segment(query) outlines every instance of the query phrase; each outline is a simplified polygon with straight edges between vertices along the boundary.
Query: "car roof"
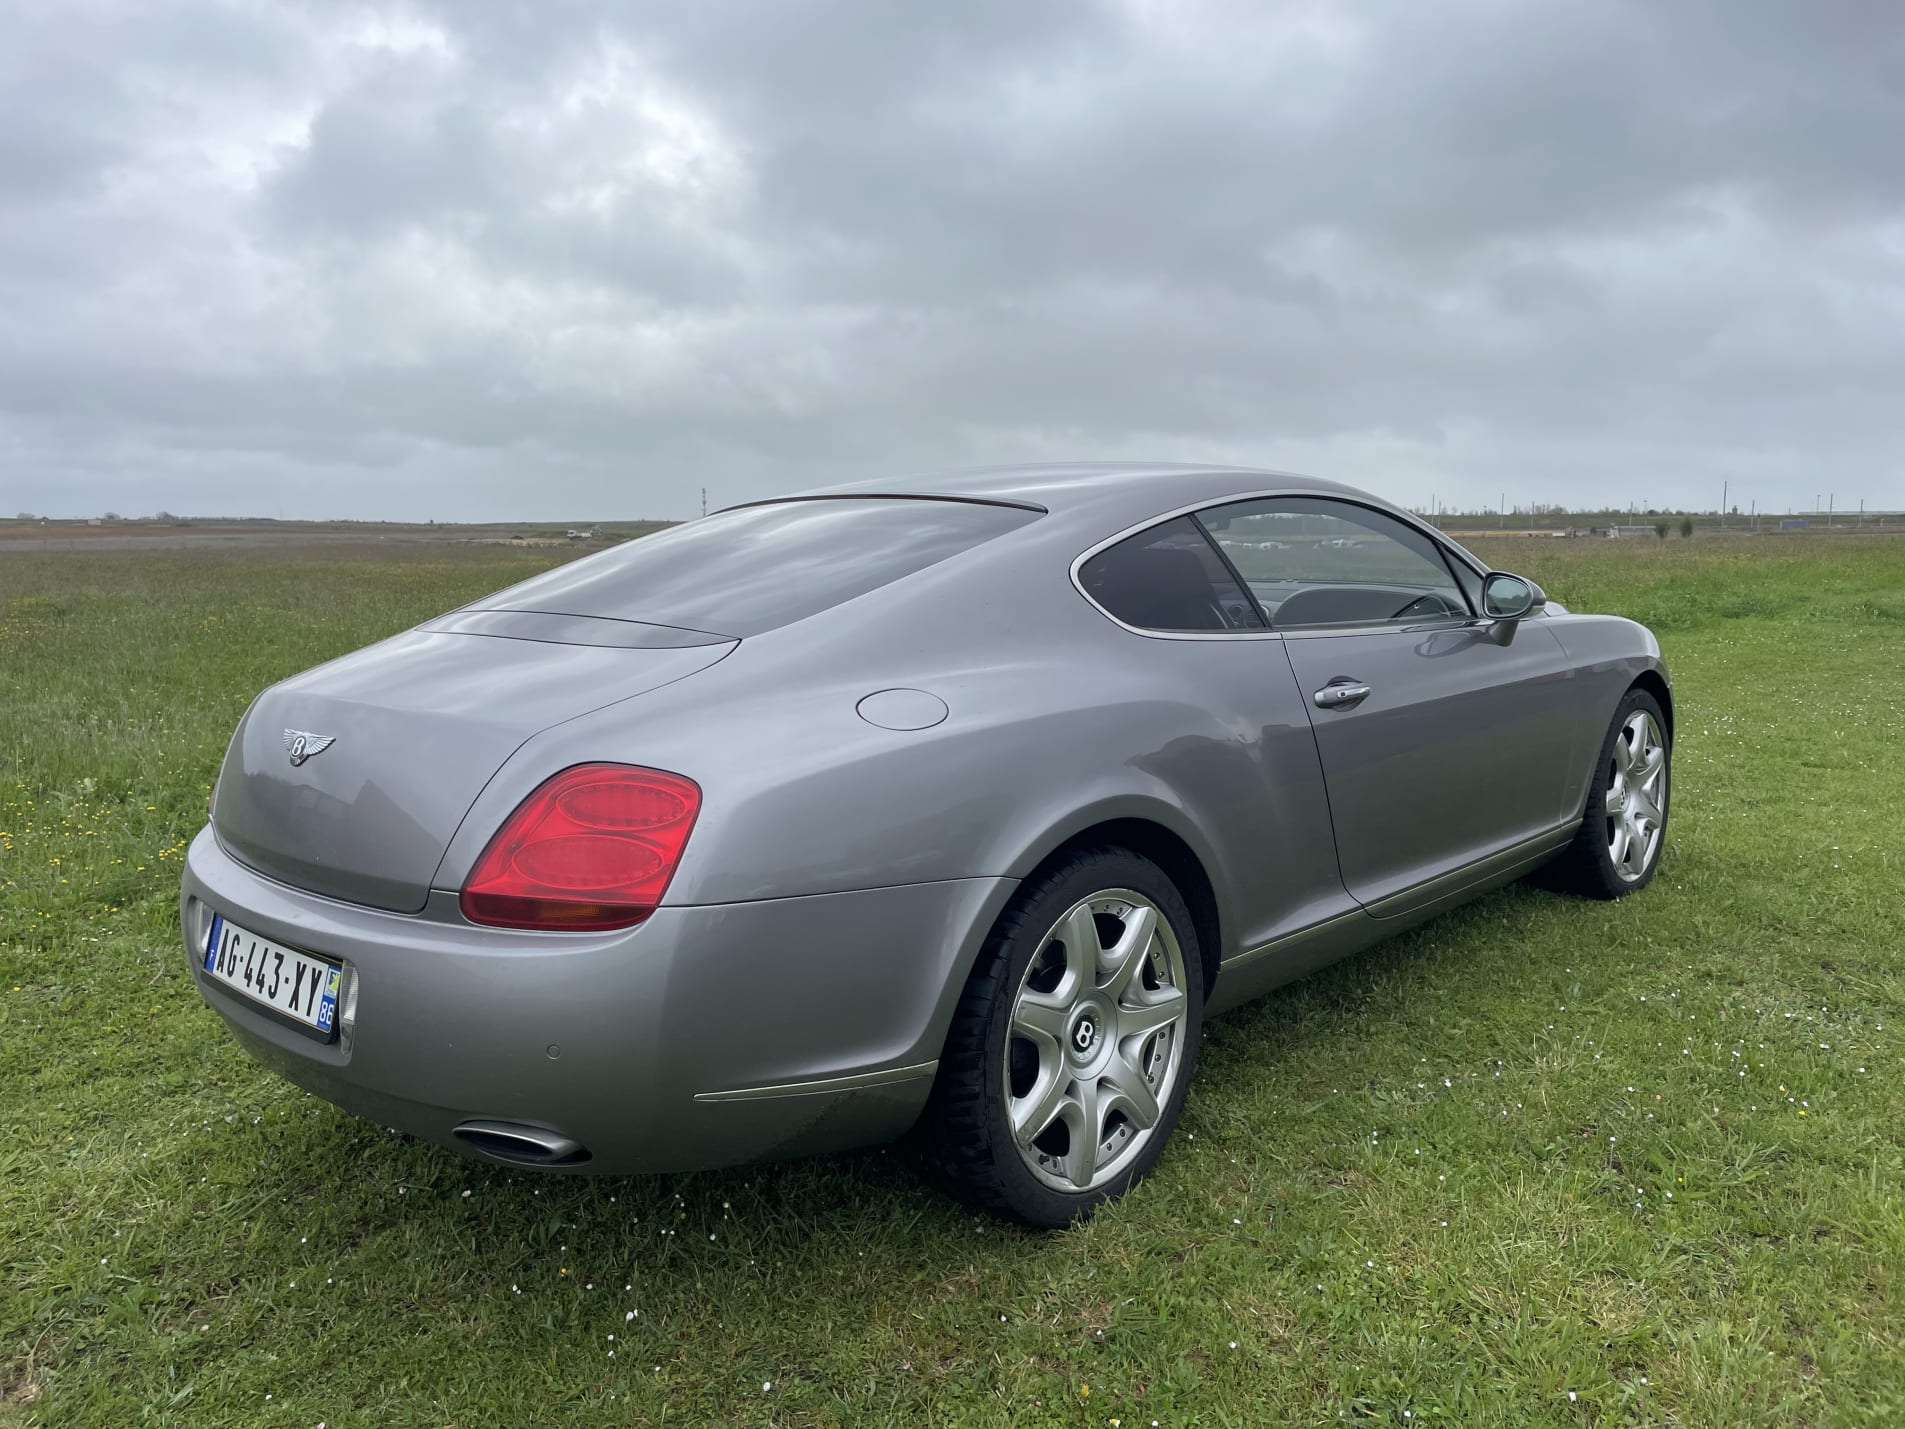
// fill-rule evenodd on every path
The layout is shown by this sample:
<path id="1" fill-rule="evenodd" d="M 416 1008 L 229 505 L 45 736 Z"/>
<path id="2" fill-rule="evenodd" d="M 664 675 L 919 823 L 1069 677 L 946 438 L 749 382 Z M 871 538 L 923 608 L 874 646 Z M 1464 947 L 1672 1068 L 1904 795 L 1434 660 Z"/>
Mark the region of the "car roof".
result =
<path id="1" fill-rule="evenodd" d="M 1149 522 L 1162 514 L 1260 493 L 1299 493 L 1348 498 L 1387 512 L 1431 536 L 1480 573 L 1489 568 L 1448 535 L 1407 510 L 1362 489 L 1339 482 L 1272 469 L 1200 464 L 1095 461 L 1040 464 L 1019 464 L 945 471 L 920 476 L 866 480 L 811 490 L 786 499 L 851 496 L 966 499 L 1020 504 L 1047 512 L 1065 530 L 1096 528 L 1103 535 Z"/>
<path id="2" fill-rule="evenodd" d="M 1164 513 L 1265 492 L 1298 492 L 1349 497 L 1401 515 L 1391 503 L 1343 484 L 1286 472 L 1230 466 L 1125 462 L 1076 462 L 989 467 L 859 481 L 811 490 L 772 500 L 850 497 L 952 498 L 1016 504 L 1047 512 L 1061 529 L 1109 532 L 1145 522 Z"/>
<path id="3" fill-rule="evenodd" d="M 1112 502 L 1165 509 L 1169 506 L 1263 489 L 1306 490 L 1367 498 L 1367 494 L 1341 484 L 1286 472 L 1243 467 L 1173 463 L 1109 462 L 1071 462 L 982 467 L 895 478 L 871 479 L 822 488 L 803 495 L 893 495 L 961 497 L 1032 505 L 1054 513 Z"/>

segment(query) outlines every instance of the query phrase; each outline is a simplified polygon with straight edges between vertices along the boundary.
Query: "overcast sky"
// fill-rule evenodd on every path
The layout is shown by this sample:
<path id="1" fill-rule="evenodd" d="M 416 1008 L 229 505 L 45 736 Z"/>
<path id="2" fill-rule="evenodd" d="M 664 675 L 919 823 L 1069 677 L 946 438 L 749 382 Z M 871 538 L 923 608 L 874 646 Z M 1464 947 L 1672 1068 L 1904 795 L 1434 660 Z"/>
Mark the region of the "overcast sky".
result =
<path id="1" fill-rule="evenodd" d="M 1240 462 L 1334 476 L 1411 505 L 1552 502 L 1718 506 L 1724 480 L 1738 506 L 1905 506 L 1905 14 L 1893 0 L 1562 0 L 1354 3 L 791 3 L 104 3 L 44 0 L 0 9 L 0 510 L 472 519 L 672 516 L 817 483 L 964 465 L 1092 457 Z"/>

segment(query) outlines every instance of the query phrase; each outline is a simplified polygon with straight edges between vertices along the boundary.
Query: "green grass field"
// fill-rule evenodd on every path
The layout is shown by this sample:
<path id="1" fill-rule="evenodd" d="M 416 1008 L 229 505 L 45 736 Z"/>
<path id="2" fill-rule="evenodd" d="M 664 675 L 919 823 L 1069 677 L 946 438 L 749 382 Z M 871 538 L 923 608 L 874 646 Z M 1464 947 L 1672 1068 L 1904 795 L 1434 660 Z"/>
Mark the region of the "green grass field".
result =
<path id="1" fill-rule="evenodd" d="M 231 728 L 262 685 L 538 569 L 548 558 L 499 551 L 402 548 L 142 554 L 0 554 L 0 1426 L 1015 1424 L 1889 1425 L 1905 1422 L 1905 950 L 1905 541 L 1704 538 L 1661 543 L 1477 543 L 1576 608 L 1615 610 L 1653 623 L 1674 670 L 1680 714 L 1674 813 L 1663 872 L 1645 895 L 1607 906 L 1515 886 L 1215 1023 L 1178 1138 L 1151 1180 L 1086 1226 L 1038 1236 L 973 1216 L 919 1181 L 900 1152 L 636 1182 L 539 1179 L 477 1164 L 354 1121 L 257 1070 L 195 995 L 176 930 L 177 873 Z"/>

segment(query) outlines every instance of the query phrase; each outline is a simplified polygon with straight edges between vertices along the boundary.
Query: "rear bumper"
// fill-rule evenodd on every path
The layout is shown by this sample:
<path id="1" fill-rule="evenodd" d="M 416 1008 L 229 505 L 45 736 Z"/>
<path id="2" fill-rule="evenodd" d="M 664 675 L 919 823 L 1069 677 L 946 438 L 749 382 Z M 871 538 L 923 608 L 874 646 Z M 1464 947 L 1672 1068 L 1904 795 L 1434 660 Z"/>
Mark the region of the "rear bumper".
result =
<path id="1" fill-rule="evenodd" d="M 604 934 L 540 934 L 472 927 L 457 915 L 453 896 L 436 894 L 420 915 L 393 914 L 333 901 L 270 881 L 228 856 L 208 828 L 188 850 L 180 906 L 189 944 L 205 905 L 259 934 L 346 965 L 346 998 L 355 981 L 355 1018 L 348 1039 L 320 1043 L 204 977 L 201 948 L 191 961 L 201 994 L 257 1059 L 308 1090 L 368 1119 L 459 1148 L 453 1129 L 467 1121 L 510 1122 L 553 1131 L 584 1146 L 589 1158 L 576 1169 L 612 1174 L 696 1169 L 866 1145 L 903 1134 L 923 1107 L 955 1000 L 984 938 L 1015 884 L 1009 879 L 961 880 L 719 906 L 663 907 L 639 928 Z"/>

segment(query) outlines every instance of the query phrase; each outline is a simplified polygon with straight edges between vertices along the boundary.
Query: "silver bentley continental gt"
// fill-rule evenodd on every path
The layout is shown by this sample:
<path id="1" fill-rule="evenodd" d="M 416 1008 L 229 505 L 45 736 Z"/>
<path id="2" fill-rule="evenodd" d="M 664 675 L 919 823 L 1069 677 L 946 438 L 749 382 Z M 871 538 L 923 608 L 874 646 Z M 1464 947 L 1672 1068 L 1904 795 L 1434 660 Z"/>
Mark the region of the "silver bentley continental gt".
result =
<path id="1" fill-rule="evenodd" d="M 201 993 L 260 1062 L 352 1112 L 500 1163 L 609 1174 L 695 1169 L 865 1145 L 918 1129 L 937 1163 L 978 1203 L 1040 1226 L 1064 1225 L 1125 1190 L 1160 1157 L 1192 1084 L 1202 1020 L 1539 867 L 1585 894 L 1610 899 L 1642 889 L 1658 867 L 1669 803 L 1673 698 L 1655 638 L 1628 619 L 1567 612 L 1528 580 L 1490 569 L 1413 516 L 1346 486 L 1257 470 L 1099 466 L 1012 469 L 926 482 L 848 486 L 736 507 L 561 567 L 267 689 L 237 729 L 182 881 L 183 934 Z"/>

